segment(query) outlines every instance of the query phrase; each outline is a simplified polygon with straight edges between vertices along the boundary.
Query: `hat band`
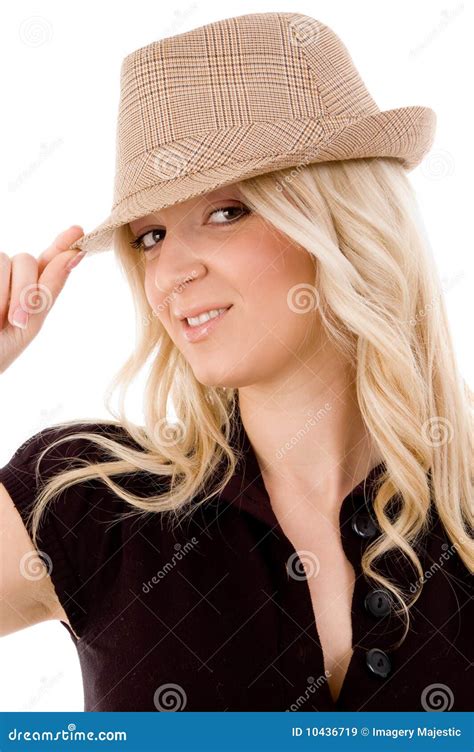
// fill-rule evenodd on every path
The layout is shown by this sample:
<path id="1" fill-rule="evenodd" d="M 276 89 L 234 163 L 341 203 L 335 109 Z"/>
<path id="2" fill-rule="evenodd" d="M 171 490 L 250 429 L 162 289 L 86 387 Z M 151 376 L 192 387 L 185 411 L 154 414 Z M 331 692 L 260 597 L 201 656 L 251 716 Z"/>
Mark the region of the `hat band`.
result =
<path id="1" fill-rule="evenodd" d="M 116 210 L 120 203 L 136 193 L 161 183 L 168 183 L 186 175 L 201 173 L 222 165 L 229 167 L 247 162 L 279 155 L 296 155 L 301 151 L 306 161 L 317 157 L 322 147 L 349 124 L 356 122 L 359 118 L 336 117 L 326 118 L 285 119 L 252 123 L 214 131 L 161 145 L 154 150 L 142 153 L 117 170 L 112 210 Z"/>

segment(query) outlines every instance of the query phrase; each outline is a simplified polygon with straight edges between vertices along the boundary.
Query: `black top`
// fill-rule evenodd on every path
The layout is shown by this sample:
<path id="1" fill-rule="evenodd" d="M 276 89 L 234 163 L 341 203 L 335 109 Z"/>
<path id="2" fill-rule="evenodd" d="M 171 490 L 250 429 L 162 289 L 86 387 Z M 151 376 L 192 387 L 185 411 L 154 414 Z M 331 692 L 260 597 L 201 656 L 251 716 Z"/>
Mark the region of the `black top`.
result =
<path id="1" fill-rule="evenodd" d="M 132 509 L 98 480 L 72 486 L 48 507 L 40 530 L 41 549 L 52 561 L 51 579 L 78 640 L 63 621 L 77 649 L 83 678 L 86 711 L 145 711 L 168 710 L 201 711 L 366 711 L 473 710 L 472 679 L 473 576 L 466 570 L 434 512 L 432 529 L 417 548 L 426 574 L 422 595 L 411 610 L 411 629 L 403 644 L 394 651 L 391 646 L 402 633 L 403 623 L 393 615 L 387 593 L 362 575 L 361 554 L 379 532 L 371 514 L 371 490 L 383 464 L 376 467 L 343 501 L 340 511 L 340 533 L 345 554 L 355 570 L 356 579 L 352 605 L 352 621 L 354 650 L 337 703 L 333 702 L 327 682 L 307 581 L 296 552 L 275 518 L 248 435 L 242 429 L 239 440 L 246 456 L 222 494 L 201 506 L 174 531 L 160 513 L 120 520 L 120 514 Z M 123 429 L 87 422 L 73 427 L 47 428 L 31 436 L 0 471 L 0 477 L 24 520 L 37 488 L 34 470 L 36 456 L 53 439 L 82 429 L 108 433 L 134 444 Z M 47 453 L 40 466 L 43 479 L 70 465 L 72 458 L 106 459 L 90 441 L 72 440 Z M 159 478 L 140 472 L 131 476 L 115 476 L 114 481 L 141 495 L 160 492 Z M 406 587 L 417 578 L 401 556 L 385 556 L 386 571 Z"/>

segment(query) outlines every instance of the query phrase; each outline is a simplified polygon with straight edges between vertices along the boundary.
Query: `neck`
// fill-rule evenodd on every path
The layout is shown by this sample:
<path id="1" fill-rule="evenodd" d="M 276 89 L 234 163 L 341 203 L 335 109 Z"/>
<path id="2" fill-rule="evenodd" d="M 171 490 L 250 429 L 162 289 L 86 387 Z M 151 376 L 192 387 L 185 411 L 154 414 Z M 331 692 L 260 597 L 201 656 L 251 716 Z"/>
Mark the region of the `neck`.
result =
<path id="1" fill-rule="evenodd" d="M 334 358 L 316 371 L 304 367 L 289 381 L 275 389 L 274 383 L 270 391 L 260 384 L 239 389 L 239 404 L 241 420 L 256 456 L 265 486 L 272 499 L 288 500 L 289 506 L 295 498 L 308 500 L 309 507 L 315 507 L 329 519 L 336 519 L 343 499 L 383 459 L 375 447 L 365 426 L 356 400 L 354 379 L 350 369 L 342 367 Z"/>

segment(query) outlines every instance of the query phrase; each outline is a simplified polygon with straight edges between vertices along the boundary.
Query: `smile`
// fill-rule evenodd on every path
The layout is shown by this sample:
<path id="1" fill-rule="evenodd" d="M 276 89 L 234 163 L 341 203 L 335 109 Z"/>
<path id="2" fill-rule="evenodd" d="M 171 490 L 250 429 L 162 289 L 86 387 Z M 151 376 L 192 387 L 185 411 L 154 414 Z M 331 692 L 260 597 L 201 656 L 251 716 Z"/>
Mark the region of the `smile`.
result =
<path id="1" fill-rule="evenodd" d="M 232 306 L 230 306 L 218 315 L 196 326 L 190 326 L 185 318 L 181 322 L 181 326 L 183 327 L 184 337 L 190 342 L 195 342 L 205 338 L 213 331 L 227 314 Z"/>

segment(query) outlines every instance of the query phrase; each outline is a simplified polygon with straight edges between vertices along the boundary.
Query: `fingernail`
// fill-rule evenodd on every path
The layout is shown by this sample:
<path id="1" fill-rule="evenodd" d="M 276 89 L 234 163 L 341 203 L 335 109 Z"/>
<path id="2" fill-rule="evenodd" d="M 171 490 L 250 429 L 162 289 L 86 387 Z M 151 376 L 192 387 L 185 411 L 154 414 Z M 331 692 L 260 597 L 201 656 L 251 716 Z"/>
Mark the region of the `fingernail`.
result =
<path id="1" fill-rule="evenodd" d="M 74 258 L 69 261 L 66 267 L 66 270 L 69 271 L 71 270 L 81 261 L 85 254 L 85 251 L 80 251 Z"/>
<path id="2" fill-rule="evenodd" d="M 15 310 L 13 314 L 12 321 L 13 325 L 23 329 L 26 328 L 29 318 L 29 314 L 20 307 L 22 306 L 18 306 Z"/>

